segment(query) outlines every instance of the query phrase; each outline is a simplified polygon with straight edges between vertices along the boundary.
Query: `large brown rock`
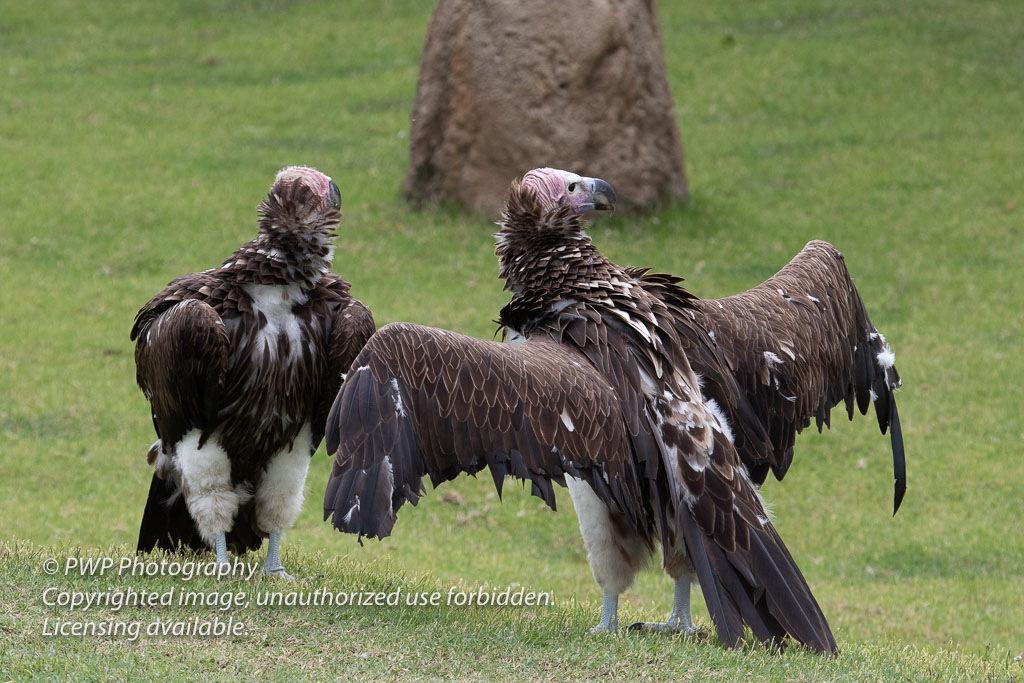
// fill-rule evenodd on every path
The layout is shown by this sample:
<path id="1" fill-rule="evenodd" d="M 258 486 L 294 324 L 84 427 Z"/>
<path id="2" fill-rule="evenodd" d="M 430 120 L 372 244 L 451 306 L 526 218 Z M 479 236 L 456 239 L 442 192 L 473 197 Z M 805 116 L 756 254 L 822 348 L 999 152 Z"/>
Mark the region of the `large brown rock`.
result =
<path id="1" fill-rule="evenodd" d="M 410 136 L 411 158 L 404 184 L 405 196 L 416 204 L 453 200 L 472 210 L 496 215 L 512 179 L 537 166 L 554 166 L 605 179 L 615 187 L 620 207 L 650 207 L 665 197 L 684 198 L 686 193 L 682 148 L 667 80 L 655 1 L 644 0 L 438 0 L 425 43 Z"/>

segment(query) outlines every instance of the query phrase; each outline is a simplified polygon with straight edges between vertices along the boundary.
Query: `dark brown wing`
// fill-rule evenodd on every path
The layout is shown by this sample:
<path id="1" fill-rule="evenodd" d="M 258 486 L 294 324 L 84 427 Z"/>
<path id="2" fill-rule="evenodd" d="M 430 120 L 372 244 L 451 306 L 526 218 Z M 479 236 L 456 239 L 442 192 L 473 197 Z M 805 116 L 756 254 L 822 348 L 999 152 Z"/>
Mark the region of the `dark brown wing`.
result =
<path id="1" fill-rule="evenodd" d="M 739 449 L 755 483 L 763 483 L 769 468 L 780 481 L 791 463 L 796 434 L 815 420 L 819 429 L 829 423 L 831 409 L 843 400 L 851 420 L 855 403 L 863 415 L 872 402 L 883 435 L 890 427 L 894 462 L 895 486 L 894 513 L 898 509 L 906 487 L 902 437 L 893 393 L 900 385 L 892 351 L 871 323 L 859 293 L 850 278 L 841 254 L 827 242 L 812 241 L 788 264 L 769 280 L 746 292 L 722 299 L 696 300 L 689 337 L 709 336 L 721 348 L 734 376 L 750 404 L 731 414 L 736 430 L 749 436 Z M 700 343 L 693 343 L 690 360 L 696 371 L 714 377 L 717 360 L 708 353 L 699 352 Z M 711 382 L 705 391 L 725 406 L 732 402 Z M 758 436 L 767 427 L 768 442 Z"/>
<path id="2" fill-rule="evenodd" d="M 148 328 L 161 314 L 177 304 L 189 299 L 193 299 L 207 303 L 223 316 L 233 317 L 240 313 L 252 313 L 251 300 L 239 286 L 209 272 L 186 274 L 170 282 L 167 287 L 156 295 L 138 311 L 130 336 L 133 342 L 141 335 L 144 328 Z"/>
<path id="3" fill-rule="evenodd" d="M 344 297 L 332 315 L 330 331 L 327 340 L 328 371 L 317 402 L 311 424 L 315 449 L 323 437 L 327 419 L 331 406 L 341 387 L 344 374 L 349 368 L 360 351 L 375 331 L 375 325 L 369 309 L 358 300 L 348 296 L 348 283 L 335 276 L 334 281 L 328 286 Z"/>
<path id="4" fill-rule="evenodd" d="M 634 448 L 651 448 L 649 434 L 632 435 L 621 413 L 618 394 L 580 353 L 540 334 L 521 344 L 503 344 L 407 323 L 394 323 L 377 330 L 353 363 L 327 421 L 327 451 L 337 455 L 324 500 L 325 519 L 333 514 L 333 525 L 341 531 L 381 538 L 390 534 L 398 508 L 408 500 L 415 504 L 423 493 L 422 476 L 429 475 L 434 485 L 488 467 L 499 494 L 506 474 L 532 482 L 532 493 L 556 507 L 551 482 L 563 483 L 565 474 L 584 479 L 609 506 L 622 511 L 648 539 L 653 531 L 642 509 L 641 480 L 635 468 Z"/>
<path id="5" fill-rule="evenodd" d="M 137 382 L 151 405 L 156 431 L 166 447 L 176 444 L 190 429 L 200 428 L 206 438 L 215 427 L 228 356 L 229 341 L 222 318 L 212 307 L 202 301 L 186 299 L 161 308 L 137 322 L 132 334 L 136 342 Z"/>

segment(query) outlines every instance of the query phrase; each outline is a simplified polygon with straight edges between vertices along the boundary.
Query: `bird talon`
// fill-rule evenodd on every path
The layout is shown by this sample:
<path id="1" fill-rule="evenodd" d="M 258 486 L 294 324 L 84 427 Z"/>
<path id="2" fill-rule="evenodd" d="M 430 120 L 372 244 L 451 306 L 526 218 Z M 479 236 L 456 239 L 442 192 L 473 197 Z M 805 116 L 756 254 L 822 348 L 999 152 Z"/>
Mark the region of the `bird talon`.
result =
<path id="1" fill-rule="evenodd" d="M 635 622 L 626 628 L 629 631 L 670 634 L 681 634 L 686 638 L 703 636 L 707 634 L 706 630 L 698 628 L 692 625 L 688 626 L 667 622 Z"/>
<path id="2" fill-rule="evenodd" d="M 268 576 L 273 576 L 285 579 L 293 582 L 297 581 L 294 577 L 287 573 L 283 566 L 272 569 L 265 566 L 263 570 L 263 573 Z"/>

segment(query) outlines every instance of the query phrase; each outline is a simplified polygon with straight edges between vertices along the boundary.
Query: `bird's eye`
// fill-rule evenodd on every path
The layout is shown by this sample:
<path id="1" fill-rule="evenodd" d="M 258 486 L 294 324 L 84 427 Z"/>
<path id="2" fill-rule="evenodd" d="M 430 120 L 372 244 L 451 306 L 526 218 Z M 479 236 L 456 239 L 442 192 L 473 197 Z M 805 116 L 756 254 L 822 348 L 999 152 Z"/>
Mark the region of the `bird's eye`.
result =
<path id="1" fill-rule="evenodd" d="M 571 193 L 575 192 L 578 184 L 579 183 L 573 182 L 569 184 L 567 188 L 569 193 Z"/>

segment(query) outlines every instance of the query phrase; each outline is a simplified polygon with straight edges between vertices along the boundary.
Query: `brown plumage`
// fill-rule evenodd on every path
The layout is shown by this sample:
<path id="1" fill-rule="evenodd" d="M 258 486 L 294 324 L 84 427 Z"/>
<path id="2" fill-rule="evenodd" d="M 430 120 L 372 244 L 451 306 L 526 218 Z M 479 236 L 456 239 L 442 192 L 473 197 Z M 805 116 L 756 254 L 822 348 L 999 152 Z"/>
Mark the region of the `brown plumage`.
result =
<path id="1" fill-rule="evenodd" d="M 254 240 L 242 246 L 218 268 L 176 278 L 139 311 L 130 337 L 136 341 L 137 381 L 151 405 L 157 440 L 147 456 L 155 471 L 138 541 L 138 550 L 217 547 L 219 560 L 227 560 L 221 544 L 239 552 L 260 547 L 263 536 L 272 536 L 267 569 L 281 573 L 276 540 L 299 512 L 307 462 L 322 438 L 327 411 L 341 384 L 341 375 L 375 329 L 369 311 L 349 294 L 349 284 L 329 271 L 334 233 L 340 219 L 340 194 L 330 178 L 312 169 L 293 166 L 279 173 L 266 200 L 260 204 L 260 231 Z"/>
<path id="2" fill-rule="evenodd" d="M 391 323 L 376 333 L 354 362 L 328 421 L 328 448 L 339 453 L 324 503 L 335 515 L 336 527 L 380 539 L 390 534 L 398 508 L 407 500 L 415 504 L 422 493 L 422 475 L 430 475 L 433 485 L 489 467 L 499 494 L 506 474 L 533 481 L 533 493 L 555 507 L 551 480 L 561 483 L 563 474 L 583 477 L 629 511 L 638 526 L 645 514 L 640 505 L 640 476 L 628 455 L 631 435 L 621 419 L 618 395 L 578 350 L 541 336 L 520 345 L 483 341 L 452 332 L 405 323 Z M 597 461 L 602 452 L 610 456 Z M 566 425 L 572 415 L 572 430 Z"/>
<path id="3" fill-rule="evenodd" d="M 510 344 L 481 341 L 450 332 L 403 323 L 382 327 L 360 352 L 331 411 L 327 428 L 328 451 L 338 453 L 325 496 L 325 513 L 341 531 L 381 538 L 391 533 L 398 507 L 423 495 L 422 476 L 429 475 L 433 484 L 488 467 L 499 491 L 505 474 L 531 480 L 533 492 L 554 508 L 551 482 L 569 485 L 594 576 L 606 594 L 597 631 L 616 629 L 617 599 L 649 556 L 655 540 L 662 544 L 666 570 L 676 581 L 676 605 L 667 623 L 638 625 L 657 630 L 694 632 L 689 609 L 689 580 L 697 577 L 720 638 L 730 647 L 739 644 L 746 624 L 763 643 L 781 647 L 786 634 L 820 652 L 837 651 L 825 619 L 799 571 L 767 517 L 743 458 L 754 464 L 775 455 L 770 413 L 761 421 L 757 393 L 749 401 L 740 388 L 744 354 L 716 344 L 727 328 L 712 335 L 703 325 L 718 324 L 674 277 L 618 267 L 598 252 L 582 230 L 579 214 L 593 208 L 610 208 L 615 195 L 604 182 L 550 169 L 538 169 L 512 185 L 497 237 L 500 274 L 513 296 L 499 317 Z M 758 444 L 737 451 L 732 422 L 743 419 L 743 438 Z"/>

